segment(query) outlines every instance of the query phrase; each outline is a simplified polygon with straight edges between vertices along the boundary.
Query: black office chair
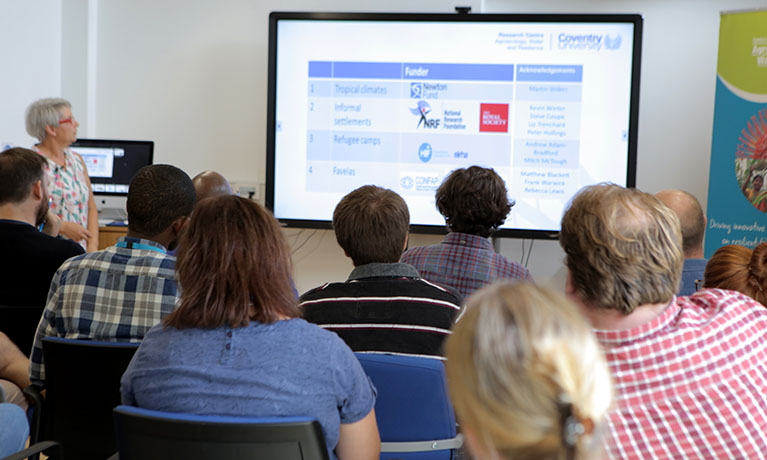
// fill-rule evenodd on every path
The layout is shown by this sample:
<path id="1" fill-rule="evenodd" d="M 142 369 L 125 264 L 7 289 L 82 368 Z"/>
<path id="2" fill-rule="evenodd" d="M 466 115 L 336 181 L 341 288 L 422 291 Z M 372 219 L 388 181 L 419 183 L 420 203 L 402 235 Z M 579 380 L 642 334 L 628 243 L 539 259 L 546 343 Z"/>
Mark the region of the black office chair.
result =
<path id="1" fill-rule="evenodd" d="M 28 358 L 31 351 L 38 324 L 45 307 L 14 306 L 6 305 L 0 305 L 0 332 L 3 332 Z"/>
<path id="2" fill-rule="evenodd" d="M 31 399 L 34 413 L 30 429 L 30 442 L 35 443 L 44 440 L 52 440 L 61 443 L 64 455 L 67 459 L 86 460 L 103 460 L 117 451 L 114 432 L 112 409 L 121 403 L 120 380 L 138 347 L 138 343 L 105 342 L 48 337 L 43 339 L 42 344 L 45 363 L 45 381 L 46 397 L 41 397 L 40 388 L 32 386 L 23 391 Z"/>
<path id="3" fill-rule="evenodd" d="M 249 418 L 194 415 L 162 412 L 127 406 L 120 406 L 114 409 L 115 424 L 120 454 L 109 458 L 123 460 L 166 460 L 170 458 L 186 458 L 200 460 L 239 460 L 248 459 L 271 460 L 329 460 L 328 452 L 319 422 L 307 417 Z"/>

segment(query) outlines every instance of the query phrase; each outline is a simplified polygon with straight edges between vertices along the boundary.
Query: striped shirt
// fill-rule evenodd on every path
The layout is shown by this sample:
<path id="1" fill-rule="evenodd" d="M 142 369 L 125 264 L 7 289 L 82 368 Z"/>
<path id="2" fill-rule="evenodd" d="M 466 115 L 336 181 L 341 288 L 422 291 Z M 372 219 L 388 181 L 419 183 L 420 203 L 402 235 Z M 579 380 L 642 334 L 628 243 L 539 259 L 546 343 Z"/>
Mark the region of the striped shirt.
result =
<path id="1" fill-rule="evenodd" d="M 346 282 L 326 284 L 301 295 L 300 302 L 306 320 L 338 334 L 354 352 L 381 352 L 428 356 L 442 356 L 442 343 L 447 336 L 460 310 L 462 298 L 453 291 L 421 279 L 417 271 L 411 266 L 400 263 L 386 264 L 374 263 L 356 267 Z"/>
<path id="2" fill-rule="evenodd" d="M 410 248 L 404 253 L 400 261 L 415 267 L 423 278 L 435 283 L 455 289 L 466 299 L 476 290 L 499 279 L 517 279 L 533 281 L 529 271 L 522 265 L 494 252 L 493 247 L 489 239 L 475 235 L 451 232 L 437 245 Z"/>
<path id="3" fill-rule="evenodd" d="M 610 458 L 670 458 L 733 459 L 764 458 L 767 453 L 767 308 L 747 297 L 731 291 L 711 289 L 702 291 L 690 297 L 676 297 L 663 313 L 650 322 L 629 330 L 597 330 L 595 334 L 605 349 L 616 387 L 617 403 L 610 415 L 606 451 Z"/>
<path id="4" fill-rule="evenodd" d="M 54 275 L 46 306 L 37 330 L 30 359 L 30 377 L 33 384 L 43 385 L 45 378 L 42 350 L 42 339 L 47 336 L 108 341 L 140 341 L 148 330 L 174 309 L 178 298 L 174 267 L 175 257 L 167 255 L 164 247 L 154 241 L 127 237 L 119 238 L 117 245 L 101 251 L 86 254 L 67 260 Z"/>

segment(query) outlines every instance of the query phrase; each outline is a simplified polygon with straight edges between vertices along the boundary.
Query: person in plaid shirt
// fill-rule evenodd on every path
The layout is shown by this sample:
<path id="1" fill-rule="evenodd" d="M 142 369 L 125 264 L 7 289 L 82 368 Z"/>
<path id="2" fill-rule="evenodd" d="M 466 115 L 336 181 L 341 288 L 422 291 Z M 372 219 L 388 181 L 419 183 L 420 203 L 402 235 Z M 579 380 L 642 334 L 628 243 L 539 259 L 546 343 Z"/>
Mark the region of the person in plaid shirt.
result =
<path id="1" fill-rule="evenodd" d="M 481 287 L 498 279 L 519 279 L 533 281 L 529 271 L 522 265 L 494 252 L 492 244 L 488 238 L 494 230 L 503 224 L 512 206 L 503 180 L 494 170 L 477 166 L 454 170 L 442 183 L 436 193 L 436 204 L 439 211 L 445 218 L 449 232 L 440 244 L 429 246 L 411 248 L 402 255 L 400 262 L 414 266 L 424 279 L 457 290 L 465 299 Z"/>
<path id="2" fill-rule="evenodd" d="M 175 257 L 166 253 L 173 248 L 195 205 L 195 191 L 191 178 L 181 170 L 171 165 L 150 165 L 138 171 L 130 184 L 127 200 L 128 232 L 114 246 L 67 260 L 54 275 L 45 309 L 37 330 L 30 359 L 30 380 L 37 385 L 44 385 L 45 375 L 41 340 L 48 336 L 109 341 L 140 341 L 146 332 L 174 309 L 178 296 L 175 273 Z"/>
<path id="3" fill-rule="evenodd" d="M 767 453 L 767 309 L 747 296 L 731 291 L 707 289 L 688 297 L 676 297 L 684 259 L 679 219 L 653 195 L 609 184 L 586 187 L 576 195 L 563 216 L 560 243 L 565 252 L 568 271 L 566 290 L 592 324 L 597 338 L 602 345 L 614 379 L 617 401 L 609 416 L 609 426 L 605 448 L 609 458 L 690 458 L 723 459 L 764 458 Z"/>

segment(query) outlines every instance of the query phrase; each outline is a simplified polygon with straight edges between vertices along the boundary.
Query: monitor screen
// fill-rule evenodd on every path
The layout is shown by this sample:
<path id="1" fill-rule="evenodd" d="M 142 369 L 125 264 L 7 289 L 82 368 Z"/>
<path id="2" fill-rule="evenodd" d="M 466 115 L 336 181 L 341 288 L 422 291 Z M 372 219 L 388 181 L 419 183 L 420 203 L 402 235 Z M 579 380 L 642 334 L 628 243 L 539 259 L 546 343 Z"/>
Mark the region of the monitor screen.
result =
<path id="1" fill-rule="evenodd" d="M 586 185 L 607 181 L 634 187 L 642 18 L 637 15 L 458 15 L 291 13 L 271 13 L 270 18 L 266 204 L 286 226 L 328 227 L 336 204 L 347 192 L 369 183 L 392 189 L 405 198 L 410 210 L 412 231 L 443 232 L 446 223 L 435 207 L 435 190 L 452 170 L 476 165 L 493 168 L 505 181 L 510 199 L 516 204 L 498 233 L 502 236 L 553 238 L 559 230 L 563 210 L 576 191 Z"/>
<path id="2" fill-rule="evenodd" d="M 94 195 L 119 196 L 127 196 L 129 185 L 137 171 L 143 167 L 152 164 L 153 156 L 154 142 L 147 141 L 112 140 L 90 139 L 79 139 L 69 147 L 82 157 L 86 165 Z"/>

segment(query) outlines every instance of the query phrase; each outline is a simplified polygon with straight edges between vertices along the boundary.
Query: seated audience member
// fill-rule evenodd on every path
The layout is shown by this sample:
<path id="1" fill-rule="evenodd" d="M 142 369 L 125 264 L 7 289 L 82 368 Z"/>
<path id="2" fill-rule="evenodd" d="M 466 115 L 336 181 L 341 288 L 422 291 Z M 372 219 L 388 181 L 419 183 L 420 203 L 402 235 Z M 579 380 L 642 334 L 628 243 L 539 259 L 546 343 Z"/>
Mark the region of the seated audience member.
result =
<path id="1" fill-rule="evenodd" d="M 47 209 L 49 200 L 44 172 L 45 159 L 33 151 L 22 148 L 13 148 L 0 153 L 0 250 L 4 260 L 13 262 L 0 264 L 0 305 L 40 307 L 42 311 L 54 273 L 65 260 L 85 252 L 75 241 L 56 238 L 61 221 Z M 42 231 L 37 230 L 43 224 Z"/>
<path id="2" fill-rule="evenodd" d="M 199 202 L 205 199 L 225 195 L 232 195 L 233 193 L 231 186 L 224 176 L 214 171 L 207 170 L 197 175 L 192 179 L 196 194 L 196 201 Z"/>
<path id="3" fill-rule="evenodd" d="M 611 438 L 606 449 L 610 458 L 760 458 L 767 452 L 767 406 L 763 403 L 767 388 L 767 309 L 750 298 L 736 292 L 708 289 L 687 297 L 676 297 L 683 264 L 682 237 L 677 216 L 657 198 L 637 190 L 604 184 L 584 188 L 574 197 L 563 217 L 559 241 L 565 252 L 568 271 L 566 290 L 589 320 L 604 348 L 617 392 L 617 404 L 609 416 Z"/>
<path id="4" fill-rule="evenodd" d="M 492 244 L 488 238 L 505 220 L 512 207 L 503 180 L 494 170 L 475 166 L 467 168 L 455 170 L 445 179 L 436 192 L 436 206 L 444 217 L 450 233 L 437 245 L 411 248 L 402 255 L 401 262 L 414 266 L 424 279 L 455 289 L 465 298 L 481 287 L 498 279 L 521 279 L 533 281 L 526 267 L 494 252 Z"/>
<path id="5" fill-rule="evenodd" d="M 49 336 L 110 341 L 140 341 L 146 332 L 174 309 L 178 298 L 175 274 L 175 257 L 167 254 L 167 250 L 175 247 L 177 239 L 194 208 L 195 200 L 194 187 L 188 175 L 178 168 L 168 165 L 149 165 L 138 171 L 130 184 L 127 200 L 128 232 L 114 246 L 68 260 L 54 275 L 47 303 L 37 331 L 31 356 L 30 372 L 32 383 L 42 385 L 45 379 L 42 350 L 42 338 Z"/>
<path id="6" fill-rule="evenodd" d="M 290 251 L 277 221 L 257 203 L 235 196 L 223 196 L 199 202 L 179 246 L 177 269 L 181 298 L 178 308 L 161 323 L 148 332 L 122 379 L 122 403 L 154 410 L 220 416 L 311 416 L 321 423 L 330 458 L 371 460 L 379 458 L 379 439 L 374 411 L 375 391 L 353 353 L 337 336 L 299 318 L 300 312 L 290 286 Z"/>
<path id="7" fill-rule="evenodd" d="M 469 448 L 477 460 L 492 459 L 576 459 L 598 458 L 604 421 L 612 400 L 611 378 L 601 350 L 587 323 L 575 307 L 562 296 L 527 283 L 497 283 L 479 291 L 469 299 L 465 313 L 446 342 L 447 361 L 446 365 L 450 394 Z"/>
<path id="8" fill-rule="evenodd" d="M 396 192 L 367 184 L 351 192 L 338 203 L 333 214 L 333 226 L 338 243 L 355 266 L 346 282 L 329 283 L 309 291 L 299 298 L 305 319 L 337 334 L 355 351 L 374 351 L 437 356 L 443 354 L 441 349 L 444 338 L 449 334 L 463 300 L 455 292 L 422 279 L 416 269 L 399 261 L 408 239 L 409 211 L 405 202 Z"/>
<path id="9" fill-rule="evenodd" d="M 29 435 L 29 427 L 25 411 L 19 407 L 13 404 L 0 402 L 0 457 L 4 458 L 24 449 Z"/>
<path id="10" fill-rule="evenodd" d="M 659 199 L 676 214 L 680 221 L 682 237 L 682 245 L 685 259 L 683 267 L 681 284 L 677 295 L 692 295 L 702 286 L 703 274 L 707 261 L 704 257 L 703 247 L 705 230 L 707 221 L 699 202 L 692 194 L 679 190 L 663 190 L 654 195 Z"/>
<path id="11" fill-rule="evenodd" d="M 760 243 L 754 250 L 738 245 L 729 245 L 719 248 L 712 256 L 705 269 L 704 276 L 704 287 L 724 289 L 741 292 L 762 304 L 767 304 L 767 243 Z"/>
<path id="12" fill-rule="evenodd" d="M 0 332 L 0 395 L 4 395 L 4 398 L 0 398 L 0 402 L 7 402 L 15 404 L 26 410 L 28 406 L 27 402 L 21 390 L 31 384 L 28 376 L 29 360 L 6 335 Z M 4 426 L 0 423 L 0 427 Z"/>

